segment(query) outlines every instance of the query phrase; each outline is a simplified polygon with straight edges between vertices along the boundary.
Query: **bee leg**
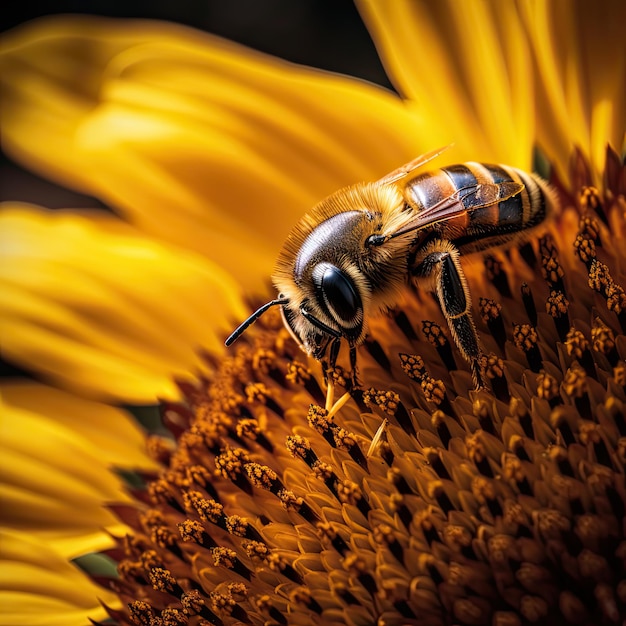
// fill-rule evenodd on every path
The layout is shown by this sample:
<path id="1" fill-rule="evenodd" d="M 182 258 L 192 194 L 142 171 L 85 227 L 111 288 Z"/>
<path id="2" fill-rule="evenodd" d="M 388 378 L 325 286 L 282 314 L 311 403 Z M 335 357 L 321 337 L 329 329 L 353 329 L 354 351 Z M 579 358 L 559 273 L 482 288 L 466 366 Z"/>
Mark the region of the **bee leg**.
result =
<path id="1" fill-rule="evenodd" d="M 358 378 L 357 361 L 357 353 L 356 346 L 350 344 L 350 349 L 349 353 L 350 357 L 351 377 L 351 389 L 357 389 L 360 385 Z"/>
<path id="2" fill-rule="evenodd" d="M 435 290 L 441 307 L 457 347 L 470 365 L 475 388 L 479 389 L 485 386 L 480 366 L 481 351 L 479 346 L 478 337 L 473 319 L 471 315 L 471 299 L 466 279 L 460 263 L 460 254 L 451 242 L 444 240 L 436 240 L 430 244 L 418 258 L 413 274 L 417 277 L 429 278 L 433 281 Z"/>
<path id="3" fill-rule="evenodd" d="M 324 362 L 322 363 L 324 376 L 327 386 L 327 393 L 325 405 L 326 410 L 329 412 L 334 402 L 334 382 L 333 378 L 340 347 L 340 338 L 334 338 L 330 346 L 328 363 Z"/>

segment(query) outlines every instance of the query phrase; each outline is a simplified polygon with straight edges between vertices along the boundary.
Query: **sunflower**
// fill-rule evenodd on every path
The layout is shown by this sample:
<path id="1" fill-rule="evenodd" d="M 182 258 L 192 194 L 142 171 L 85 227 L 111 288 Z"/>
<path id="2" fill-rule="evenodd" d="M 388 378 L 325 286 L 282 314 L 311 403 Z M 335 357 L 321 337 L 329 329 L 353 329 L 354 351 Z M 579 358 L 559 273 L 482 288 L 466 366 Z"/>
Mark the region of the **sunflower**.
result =
<path id="1" fill-rule="evenodd" d="M 622 2 L 450 2 L 358 2 L 360 10 L 398 94 L 352 79 L 290 64 L 173 24 L 72 17 L 45 18 L 4 35 L 0 57 L 3 147 L 17 162 L 66 186 L 96 197 L 115 211 L 55 211 L 11 201 L 0 210 L 2 357 L 31 376 L 2 382 L 2 624 L 64 625 L 111 619 L 121 624 L 345 624 L 617 624 L 626 612 L 624 517 L 626 446 L 626 298 L 624 294 L 625 174 L 621 157 L 626 117 L 626 11 Z M 545 163 L 562 209 L 542 236 L 505 253 L 495 251 L 466 265 L 490 389 L 473 391 L 468 369 L 450 345 L 440 311 L 426 292 L 408 293 L 397 309 L 375 320 L 359 356 L 364 385 L 329 415 L 320 365 L 298 352 L 276 315 L 266 314 L 228 356 L 220 345 L 232 324 L 265 298 L 277 248 L 296 219 L 327 194 L 359 180 L 375 180 L 417 155 L 454 142 L 437 163 L 494 160 L 527 170 Z M 340 366 L 328 376 L 337 388 L 350 386 Z M 159 401 L 163 419 L 150 420 Z"/>

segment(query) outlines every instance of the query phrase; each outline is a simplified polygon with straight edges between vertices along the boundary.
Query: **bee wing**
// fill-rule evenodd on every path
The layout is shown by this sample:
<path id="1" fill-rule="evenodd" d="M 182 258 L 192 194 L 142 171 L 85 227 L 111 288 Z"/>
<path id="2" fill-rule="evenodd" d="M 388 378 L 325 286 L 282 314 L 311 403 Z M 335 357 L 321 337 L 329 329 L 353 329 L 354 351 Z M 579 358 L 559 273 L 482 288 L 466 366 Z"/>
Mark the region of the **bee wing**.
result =
<path id="1" fill-rule="evenodd" d="M 523 184 L 511 181 L 500 183 L 486 183 L 464 187 L 459 189 L 439 202 L 419 212 L 410 228 L 403 231 L 415 230 L 427 225 L 453 218 L 467 212 L 486 207 L 506 200 L 519 194 L 524 188 Z"/>
<path id="2" fill-rule="evenodd" d="M 375 235 L 370 237 L 368 245 L 383 245 L 386 241 L 416 230 L 469 213 L 477 209 L 492 205 L 506 200 L 520 193 L 524 188 L 523 184 L 511 181 L 500 183 L 488 183 L 473 185 L 461 188 L 433 205 L 418 212 L 408 225 L 403 228 L 388 235 Z"/>
<path id="3" fill-rule="evenodd" d="M 378 184 L 383 185 L 391 184 L 404 177 L 412 171 L 424 165 L 438 156 L 451 147 L 452 144 L 449 145 L 419 156 L 404 165 L 393 171 L 377 181 Z"/>

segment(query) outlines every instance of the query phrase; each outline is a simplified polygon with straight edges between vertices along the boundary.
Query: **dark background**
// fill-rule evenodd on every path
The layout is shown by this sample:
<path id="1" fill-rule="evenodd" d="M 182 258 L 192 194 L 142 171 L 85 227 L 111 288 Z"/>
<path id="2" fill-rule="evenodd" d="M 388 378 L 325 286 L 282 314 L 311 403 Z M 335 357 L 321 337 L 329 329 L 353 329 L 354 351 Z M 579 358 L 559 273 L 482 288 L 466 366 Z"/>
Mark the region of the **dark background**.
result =
<path id="1" fill-rule="evenodd" d="M 150 18 L 182 23 L 232 40 L 287 60 L 358 77 L 391 88 L 368 33 L 363 24 L 352 0 L 156 0 L 149 2 L 142 0 L 129 0 L 113 2 L 102 0 L 60 0 L 62 1 L 22 2 L 11 3 L 11 15 L 5 10 L 0 18 L 0 27 L 3 31 L 40 16 L 64 13 L 81 13 L 126 18 Z M 56 186 L 37 177 L 13 163 L 0 150 L 0 200 L 18 200 L 41 204 L 50 208 L 101 207 L 98 201 Z"/>
<path id="2" fill-rule="evenodd" d="M 181 23 L 237 41 L 263 51 L 296 62 L 354 75 L 386 85 L 386 77 L 378 60 L 374 47 L 354 5 L 352 0 L 157 0 L 150 2 L 143 0 L 110 1 L 100 0 L 59 0 L 33 3 L 11 3 L 11 15 L 2 14 L 0 27 L 4 30 L 39 16 L 63 13 L 82 13 L 127 18 L 151 18 Z"/>

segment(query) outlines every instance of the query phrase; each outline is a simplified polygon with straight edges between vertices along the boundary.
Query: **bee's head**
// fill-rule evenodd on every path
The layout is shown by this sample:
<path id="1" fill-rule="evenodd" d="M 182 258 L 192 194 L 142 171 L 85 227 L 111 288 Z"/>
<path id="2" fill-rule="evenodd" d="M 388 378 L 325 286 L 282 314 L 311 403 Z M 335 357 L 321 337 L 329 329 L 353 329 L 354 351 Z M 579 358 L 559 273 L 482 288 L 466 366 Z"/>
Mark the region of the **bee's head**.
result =
<path id="1" fill-rule="evenodd" d="M 331 341 L 342 338 L 346 339 L 350 345 L 358 345 L 365 336 L 364 300 L 367 301 L 369 291 L 357 269 L 350 264 L 337 265 L 329 261 L 319 261 L 310 265 L 297 288 L 282 309 L 283 322 L 303 350 L 318 360 L 322 358 Z"/>
<path id="2" fill-rule="evenodd" d="M 227 347 L 235 342 L 244 331 L 271 307 L 279 305 L 284 324 L 301 349 L 319 361 L 323 358 L 330 343 L 343 338 L 352 346 L 360 344 L 366 335 L 365 320 L 371 291 L 367 278 L 348 254 L 320 254 L 316 251 L 305 262 L 299 263 L 303 257 L 299 254 L 288 272 L 278 273 L 275 277 L 275 282 L 280 291 L 278 298 L 263 305 L 238 327 L 226 341 Z"/>
<path id="3" fill-rule="evenodd" d="M 329 269 L 320 280 L 320 288 L 314 301 L 309 308 L 306 300 L 294 307 L 293 302 L 282 294 L 276 299 L 265 303 L 240 325 L 224 342 L 227 347 L 231 345 L 258 319 L 270 308 L 277 305 L 281 306 L 281 315 L 285 326 L 301 349 L 318 360 L 322 359 L 332 341 L 345 337 L 352 344 L 356 343 L 354 338 L 363 334 L 363 316 L 358 293 L 349 289 L 350 284 L 335 275 L 337 268 Z M 329 309 L 325 301 L 329 298 L 333 299 L 332 311 L 341 306 L 341 313 L 346 316 L 352 311 L 351 318 L 343 321 L 349 325 L 342 331 L 335 320 L 328 320 L 322 309 Z M 344 302 L 339 302 L 337 296 L 348 299 Z M 340 293 L 341 289 L 348 289 L 346 293 Z M 319 318 L 323 317 L 326 321 Z"/>
<path id="4" fill-rule="evenodd" d="M 339 191 L 318 204 L 298 222 L 288 237 L 278 258 L 272 280 L 280 296 L 259 309 L 228 338 L 228 346 L 271 306 L 280 305 L 285 326 L 302 349 L 318 360 L 324 356 L 330 344 L 344 338 L 353 347 L 363 342 L 367 331 L 367 320 L 373 311 L 384 309 L 406 281 L 407 237 L 394 239 L 387 236 L 406 221 L 403 197 L 392 185 L 360 184 Z"/>

